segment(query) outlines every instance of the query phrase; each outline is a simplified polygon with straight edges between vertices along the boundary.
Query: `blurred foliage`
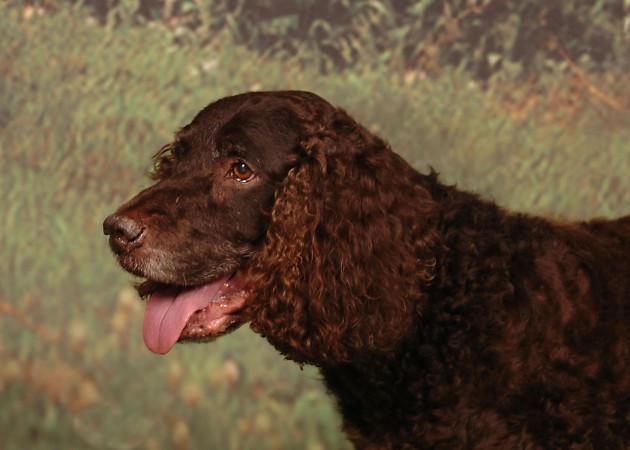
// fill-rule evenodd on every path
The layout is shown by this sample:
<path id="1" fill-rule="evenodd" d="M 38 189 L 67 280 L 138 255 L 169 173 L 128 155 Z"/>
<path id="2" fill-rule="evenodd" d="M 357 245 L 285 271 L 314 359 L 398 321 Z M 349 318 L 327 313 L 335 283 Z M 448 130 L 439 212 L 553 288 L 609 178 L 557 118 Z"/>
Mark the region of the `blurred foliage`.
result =
<path id="1" fill-rule="evenodd" d="M 361 59 L 349 69 L 326 76 L 321 74 L 324 34 L 302 42 L 299 55 L 286 47 L 286 58 L 276 58 L 271 50 L 260 51 L 237 33 L 250 13 L 203 16 L 210 2 L 171 2 L 141 17 L 137 2 L 110 2 L 101 23 L 99 16 L 84 9 L 98 2 L 72 3 L 60 0 L 37 3 L 9 0 L 0 4 L 0 183 L 4 211 L 0 218 L 0 355 L 0 449 L 99 448 L 189 449 L 200 448 L 251 449 L 341 449 L 350 447 L 340 432 L 340 419 L 312 367 L 303 369 L 282 359 L 268 344 L 245 328 L 205 346 L 178 346 L 166 357 L 155 357 L 143 347 L 141 334 L 142 306 L 130 289 L 130 280 L 114 263 L 101 230 L 102 219 L 149 181 L 144 177 L 153 154 L 210 101 L 248 89 L 311 89 L 344 108 L 374 132 L 389 139 L 394 149 L 423 172 L 431 165 L 449 182 L 478 191 L 508 207 L 575 219 L 630 214 L 630 128 L 628 75 L 575 62 L 545 66 L 537 75 L 517 84 L 514 77 L 497 73 L 482 84 L 464 67 L 446 65 L 430 77 L 424 69 L 399 68 L 388 59 Z M 246 2 L 217 2 L 231 12 Z M 350 2 L 336 2 L 339 8 L 351 8 Z M 580 16 L 583 23 L 599 19 Z M 377 39 L 368 45 L 381 49 Z"/>
<path id="2" fill-rule="evenodd" d="M 299 56 L 305 65 L 316 61 L 324 72 L 350 67 L 358 63 L 418 69 L 434 75 L 445 67 L 462 67 L 484 81 L 500 71 L 524 78 L 535 76 L 551 65 L 578 61 L 590 70 L 630 70 L 630 50 L 626 20 L 630 14 L 629 2 L 622 0 L 336 0 L 104 0 L 84 0 L 85 4 L 102 23 L 120 20 L 131 13 L 135 21 L 162 21 L 179 30 L 180 38 L 197 40 L 203 45 L 216 44 L 222 30 L 228 30 L 232 40 L 260 53 L 278 56 Z M 46 0 L 48 7 L 58 7 L 69 0 Z"/>

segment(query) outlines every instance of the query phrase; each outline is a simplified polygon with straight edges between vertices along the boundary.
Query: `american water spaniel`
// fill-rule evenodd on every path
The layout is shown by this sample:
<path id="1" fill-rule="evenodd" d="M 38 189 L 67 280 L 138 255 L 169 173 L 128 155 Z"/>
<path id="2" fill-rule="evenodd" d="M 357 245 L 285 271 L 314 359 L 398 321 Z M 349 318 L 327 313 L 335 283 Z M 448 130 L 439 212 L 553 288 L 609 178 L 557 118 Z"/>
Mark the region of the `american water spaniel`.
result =
<path id="1" fill-rule="evenodd" d="M 155 156 L 154 185 L 144 190 L 106 219 L 103 228 L 120 266 L 145 280 L 137 289 L 148 300 L 144 320 L 144 341 L 150 350 L 164 355 L 179 341 L 209 341 L 247 322 L 288 359 L 317 366 L 343 417 L 343 429 L 358 449 L 630 449 L 630 215 L 620 219 L 565 223 L 508 211 L 475 195 L 441 183 L 435 173 L 420 174 L 393 151 L 387 143 L 354 121 L 347 113 L 308 91 L 246 93 L 222 99 L 207 106 Z"/>

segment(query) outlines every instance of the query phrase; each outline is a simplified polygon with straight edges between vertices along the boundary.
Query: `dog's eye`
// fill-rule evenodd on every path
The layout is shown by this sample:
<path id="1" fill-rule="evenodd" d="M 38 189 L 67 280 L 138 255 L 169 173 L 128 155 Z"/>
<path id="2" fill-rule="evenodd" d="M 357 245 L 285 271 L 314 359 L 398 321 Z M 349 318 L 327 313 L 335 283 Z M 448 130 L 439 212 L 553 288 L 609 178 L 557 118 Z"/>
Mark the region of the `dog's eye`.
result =
<path id="1" fill-rule="evenodd" d="M 246 163 L 239 161 L 232 165 L 231 170 L 231 174 L 239 181 L 244 182 L 248 181 L 254 177 L 254 173 L 250 167 Z"/>

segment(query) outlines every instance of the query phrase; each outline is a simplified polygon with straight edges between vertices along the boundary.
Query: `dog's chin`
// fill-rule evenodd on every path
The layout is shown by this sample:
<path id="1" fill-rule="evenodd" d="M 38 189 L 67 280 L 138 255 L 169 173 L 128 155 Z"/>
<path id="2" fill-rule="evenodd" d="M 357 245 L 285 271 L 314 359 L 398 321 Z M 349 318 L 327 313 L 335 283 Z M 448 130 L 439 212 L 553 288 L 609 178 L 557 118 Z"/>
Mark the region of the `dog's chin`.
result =
<path id="1" fill-rule="evenodd" d="M 143 326 L 144 341 L 149 350 L 159 354 L 165 354 L 178 342 L 207 342 L 235 330 L 249 320 L 245 312 L 248 298 L 243 275 L 238 271 L 192 285 L 177 283 L 167 283 L 161 280 L 147 279 L 136 286 L 139 295 L 147 300 Z"/>

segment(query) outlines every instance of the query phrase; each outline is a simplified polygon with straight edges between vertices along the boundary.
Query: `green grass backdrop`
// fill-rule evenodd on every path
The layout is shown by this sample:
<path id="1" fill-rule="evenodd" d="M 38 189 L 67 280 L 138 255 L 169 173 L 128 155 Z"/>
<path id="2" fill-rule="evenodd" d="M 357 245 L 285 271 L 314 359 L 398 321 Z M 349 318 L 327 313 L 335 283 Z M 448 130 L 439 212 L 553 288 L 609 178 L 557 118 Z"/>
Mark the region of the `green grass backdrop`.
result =
<path id="1" fill-rule="evenodd" d="M 103 218 L 150 181 L 146 176 L 152 155 L 203 106 L 220 97 L 248 90 L 287 89 L 311 90 L 348 110 L 356 119 L 390 141 L 394 148 L 422 172 L 433 166 L 447 182 L 479 192 L 510 208 L 570 219 L 630 214 L 630 124 L 624 99 L 607 96 L 606 88 L 574 71 L 552 72 L 534 84 L 496 80 L 484 86 L 454 68 L 434 79 L 420 72 L 370 64 L 322 76 L 317 66 L 260 55 L 235 44 L 229 33 L 215 38 L 212 45 L 176 42 L 172 30 L 155 23 L 140 25 L 125 22 L 101 26 L 77 7 L 62 6 L 54 13 L 25 13 L 25 3 L 9 2 L 0 6 L 0 180 L 2 204 L 0 221 L 0 449 L 142 448 L 147 449 L 346 449 L 350 447 L 340 431 L 340 419 L 319 381 L 316 370 L 286 362 L 263 340 L 246 327 L 210 345 L 178 345 L 167 357 L 154 356 L 143 347 L 141 332 L 143 306 L 130 287 L 133 280 L 116 267 L 100 228 Z"/>

